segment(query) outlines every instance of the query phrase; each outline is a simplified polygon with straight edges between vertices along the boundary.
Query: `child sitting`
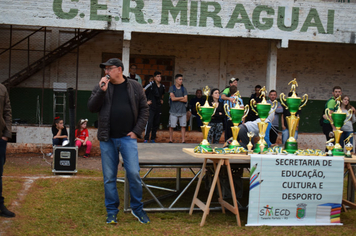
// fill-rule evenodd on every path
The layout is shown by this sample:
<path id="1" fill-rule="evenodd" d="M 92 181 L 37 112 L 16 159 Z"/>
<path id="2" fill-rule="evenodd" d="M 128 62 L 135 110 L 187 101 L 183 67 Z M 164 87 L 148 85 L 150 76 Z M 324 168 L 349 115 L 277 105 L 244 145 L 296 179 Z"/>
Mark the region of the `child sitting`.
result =
<path id="1" fill-rule="evenodd" d="M 80 119 L 78 123 L 75 132 L 75 144 L 79 149 L 82 145 L 85 146 L 86 146 L 86 151 L 84 156 L 82 157 L 87 158 L 90 156 L 90 153 L 92 145 L 91 141 L 87 140 L 89 139 L 89 133 L 87 128 L 86 128 L 88 120 L 86 119 Z"/>

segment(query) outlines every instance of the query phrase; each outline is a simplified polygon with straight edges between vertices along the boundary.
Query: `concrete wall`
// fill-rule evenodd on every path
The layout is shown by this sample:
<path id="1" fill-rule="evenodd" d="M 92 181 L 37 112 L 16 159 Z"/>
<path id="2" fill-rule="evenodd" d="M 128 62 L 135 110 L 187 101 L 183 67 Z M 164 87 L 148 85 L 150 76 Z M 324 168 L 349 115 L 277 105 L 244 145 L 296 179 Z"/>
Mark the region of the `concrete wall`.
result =
<path id="1" fill-rule="evenodd" d="M 353 3 L 326 2 L 322 0 L 316 1 L 310 1 L 298 0 L 294 1 L 270 0 L 251 1 L 247 0 L 236 1 L 230 0 L 200 1 L 172 0 L 152 0 L 148 1 L 138 0 L 107 1 L 91 0 L 74 1 L 60 0 L 53 1 L 41 0 L 2 0 L 0 4 L 0 23 L 16 25 L 31 25 L 57 27 L 64 27 L 109 30 L 116 30 L 130 32 L 137 32 L 199 35 L 275 39 L 282 40 L 282 47 L 288 47 L 288 41 L 293 40 L 324 42 L 355 43 L 355 35 L 353 31 L 356 25 L 355 16 L 356 9 Z"/>
<path id="2" fill-rule="evenodd" d="M 13 131 L 16 132 L 16 137 L 17 139 L 16 144 L 10 144 L 15 147 L 23 147 L 25 151 L 26 148 L 35 147 L 39 148 L 39 145 L 44 145 L 48 150 L 48 145 L 52 144 L 52 140 L 51 127 L 44 127 L 22 126 L 13 126 Z M 298 147 L 301 149 L 320 149 L 324 151 L 325 147 L 325 136 L 322 134 L 316 134 L 300 133 L 298 137 Z M 186 135 L 186 142 L 193 143 L 197 143 L 201 142 L 202 138 L 201 132 L 192 131 L 188 131 Z M 97 129 L 89 128 L 89 139 L 93 144 L 96 149 L 95 149 L 98 153 L 99 143 L 96 137 L 97 133 Z M 168 143 L 169 139 L 169 135 L 168 131 L 158 130 L 156 142 Z M 181 133 L 175 130 L 173 139 L 176 142 L 180 143 Z M 222 135 L 220 143 L 224 143 L 224 136 Z M 280 137 L 277 141 L 277 143 L 281 143 L 281 133 Z M 138 140 L 141 142 L 144 140 Z M 16 153 L 16 150 L 12 151 Z"/>
<path id="3" fill-rule="evenodd" d="M 188 90 L 189 94 L 194 94 L 196 89 L 207 85 L 211 87 L 224 88 L 229 78 L 234 77 L 240 78 L 238 87 L 243 97 L 249 97 L 253 91 L 256 84 L 265 85 L 266 81 L 267 59 L 269 40 L 196 36 L 156 34 L 133 33 L 131 43 L 131 54 L 175 57 L 174 73 L 182 73 L 184 77 L 184 84 Z M 291 87 L 286 84 L 295 77 L 299 83 L 298 91 L 299 95 L 308 94 L 311 99 L 326 100 L 331 96 L 332 86 L 339 85 L 343 88 L 344 94 L 350 95 L 352 101 L 356 101 L 356 96 L 353 92 L 356 88 L 355 69 L 356 59 L 355 55 L 356 49 L 354 45 L 319 43 L 297 42 L 291 42 L 288 48 L 278 49 L 277 70 L 277 91 L 287 93 Z M 78 89 L 90 91 L 97 82 L 102 74 L 99 65 L 102 61 L 102 53 L 122 53 L 122 33 L 107 31 L 100 34 L 80 47 L 78 70 Z M 45 88 L 51 88 L 54 82 L 67 82 L 69 87 L 75 87 L 77 61 L 77 55 L 73 51 L 46 68 L 44 84 Z M 26 59 L 27 51 L 17 49 L 12 51 L 12 74 L 18 69 L 27 64 L 20 60 Z M 43 72 L 41 71 L 19 85 L 18 87 L 41 88 L 43 81 Z M 4 53 L 1 57 L 1 68 L 0 81 L 4 81 L 8 76 L 7 66 L 9 61 L 8 54 Z M 61 29 L 55 34 L 61 38 L 57 41 L 62 42 L 71 37 L 67 35 L 75 36 L 73 32 Z M 5 28 L 0 29 L 2 39 L 1 48 L 5 48 L 5 43 L 9 38 L 9 31 Z M 17 36 L 13 41 L 17 41 L 29 31 L 15 30 Z M 48 44 L 57 40 L 52 39 L 54 29 L 50 29 Z M 30 52 L 36 52 L 39 48 L 35 48 Z M 50 44 L 48 48 L 54 48 Z"/>

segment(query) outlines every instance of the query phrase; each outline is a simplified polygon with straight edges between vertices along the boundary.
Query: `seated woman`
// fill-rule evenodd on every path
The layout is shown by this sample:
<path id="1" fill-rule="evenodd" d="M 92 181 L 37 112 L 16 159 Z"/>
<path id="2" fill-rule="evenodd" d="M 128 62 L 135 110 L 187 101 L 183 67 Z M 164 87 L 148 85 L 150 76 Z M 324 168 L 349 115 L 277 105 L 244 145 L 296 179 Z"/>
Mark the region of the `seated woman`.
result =
<path id="1" fill-rule="evenodd" d="M 86 119 L 80 119 L 78 123 L 75 132 L 75 144 L 79 149 L 82 145 L 85 146 L 86 146 L 86 151 L 84 156 L 82 157 L 87 158 L 90 156 L 90 153 L 92 145 L 91 141 L 87 140 L 89 139 L 89 133 L 87 127 L 86 129 L 88 120 Z"/>
<path id="2" fill-rule="evenodd" d="M 225 117 L 224 106 L 223 102 L 219 102 L 219 100 L 220 94 L 218 89 L 216 88 L 215 88 L 211 90 L 211 94 L 212 102 L 209 104 L 217 108 L 216 109 L 215 113 L 211 118 L 211 122 L 210 120 L 209 126 L 211 126 L 211 128 L 209 131 L 207 139 L 210 144 L 218 144 L 223 131 L 223 121 Z"/>

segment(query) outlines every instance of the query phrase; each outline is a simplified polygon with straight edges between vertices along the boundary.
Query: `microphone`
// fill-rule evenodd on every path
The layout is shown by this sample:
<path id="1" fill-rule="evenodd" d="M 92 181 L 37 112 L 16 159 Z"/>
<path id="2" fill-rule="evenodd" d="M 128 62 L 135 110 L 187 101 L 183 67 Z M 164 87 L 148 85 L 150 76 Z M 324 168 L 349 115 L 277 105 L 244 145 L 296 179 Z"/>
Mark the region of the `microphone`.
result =
<path id="1" fill-rule="evenodd" d="M 109 80 L 110 80 L 110 75 L 107 74 L 105 77 Z M 102 82 L 101 85 L 101 87 L 105 86 L 105 82 Z"/>

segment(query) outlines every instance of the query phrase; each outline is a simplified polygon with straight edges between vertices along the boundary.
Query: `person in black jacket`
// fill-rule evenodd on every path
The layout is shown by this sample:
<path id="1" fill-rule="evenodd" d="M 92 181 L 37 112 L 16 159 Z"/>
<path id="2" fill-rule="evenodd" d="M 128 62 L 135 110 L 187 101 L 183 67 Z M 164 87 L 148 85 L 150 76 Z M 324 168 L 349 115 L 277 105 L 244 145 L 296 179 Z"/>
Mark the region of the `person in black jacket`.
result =
<path id="1" fill-rule="evenodd" d="M 100 67 L 104 69 L 106 75 L 110 75 L 110 81 L 106 76 L 101 78 L 100 82 L 93 90 L 88 102 L 88 107 L 91 112 L 95 113 L 99 112 L 98 131 L 97 136 L 100 144 L 105 194 L 105 204 L 107 212 L 106 224 L 116 224 L 119 204 L 119 198 L 116 184 L 119 159 L 119 153 L 121 153 L 127 178 L 129 185 L 131 200 L 130 198 L 131 213 L 142 223 L 149 223 L 150 221 L 143 209 L 141 179 L 139 173 L 140 170 L 139 165 L 137 145 L 137 137 L 141 137 L 143 131 L 147 122 L 148 116 L 148 107 L 145 95 L 141 85 L 137 81 L 126 78 L 123 74 L 124 67 L 122 61 L 116 58 L 112 58 L 105 63 L 101 63 Z"/>
<path id="2" fill-rule="evenodd" d="M 149 117 L 145 133 L 144 139 L 144 143 L 147 143 L 150 137 L 150 132 L 151 134 L 151 143 L 155 143 L 156 135 L 160 122 L 160 119 L 162 111 L 163 98 L 165 90 L 165 86 L 161 83 L 161 72 L 157 71 L 154 74 L 154 81 L 150 83 L 145 88 L 147 99 L 149 106 Z"/>

